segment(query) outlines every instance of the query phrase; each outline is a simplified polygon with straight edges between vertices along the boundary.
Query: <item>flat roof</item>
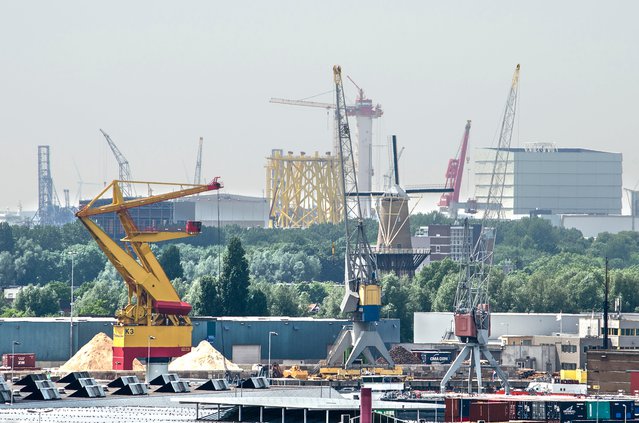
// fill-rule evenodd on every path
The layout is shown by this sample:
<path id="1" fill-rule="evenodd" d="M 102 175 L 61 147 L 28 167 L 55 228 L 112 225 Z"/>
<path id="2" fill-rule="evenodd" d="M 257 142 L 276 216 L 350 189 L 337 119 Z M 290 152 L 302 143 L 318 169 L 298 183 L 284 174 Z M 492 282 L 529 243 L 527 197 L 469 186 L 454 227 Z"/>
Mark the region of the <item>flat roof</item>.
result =
<path id="1" fill-rule="evenodd" d="M 325 387 L 299 388 L 301 387 L 281 388 L 272 388 L 261 390 L 241 391 L 240 389 L 230 392 L 213 393 L 199 397 L 174 397 L 170 400 L 182 404 L 217 405 L 275 408 L 321 410 L 359 410 L 361 401 L 345 398 L 332 388 Z M 416 402 L 406 402 L 373 400 L 372 409 L 395 410 L 440 410 L 444 408 L 443 404 L 436 404 Z"/>

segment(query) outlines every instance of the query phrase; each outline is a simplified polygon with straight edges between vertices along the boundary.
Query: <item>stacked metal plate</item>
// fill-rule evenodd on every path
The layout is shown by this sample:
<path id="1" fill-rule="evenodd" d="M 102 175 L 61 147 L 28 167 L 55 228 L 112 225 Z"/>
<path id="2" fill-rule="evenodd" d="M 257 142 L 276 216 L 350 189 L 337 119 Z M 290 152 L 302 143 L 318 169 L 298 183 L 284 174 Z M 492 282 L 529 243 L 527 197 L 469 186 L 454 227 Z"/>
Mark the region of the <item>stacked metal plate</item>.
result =
<path id="1" fill-rule="evenodd" d="M 119 388 L 112 395 L 148 395 L 148 390 L 146 384 L 140 382 L 137 376 L 121 376 L 108 384 L 107 387 L 112 387 Z"/>
<path id="2" fill-rule="evenodd" d="M 67 383 L 65 389 L 75 391 L 69 397 L 94 398 L 105 397 L 106 395 L 102 386 L 98 384 L 96 380 L 90 376 L 88 372 L 74 372 L 67 375 L 58 382 L 63 383 Z"/>
<path id="3" fill-rule="evenodd" d="M 30 393 L 23 399 L 27 400 L 57 400 L 61 399 L 59 392 L 54 383 L 48 379 L 46 375 L 42 374 L 32 374 L 24 377 L 15 384 L 23 386 L 20 390 L 20 392 Z"/>
<path id="4" fill-rule="evenodd" d="M 269 387 L 269 383 L 266 377 L 251 377 L 246 379 L 245 379 L 240 382 L 239 387 L 247 389 L 265 389 Z"/>
<path id="5" fill-rule="evenodd" d="M 209 379 L 197 388 L 195 389 L 198 390 L 219 391 L 230 390 L 230 387 L 226 379 Z"/>
<path id="6" fill-rule="evenodd" d="M 8 384 L 9 383 L 5 382 L 4 378 L 1 373 L 0 376 L 0 403 L 6 402 L 10 402 L 11 398 L 11 389 Z"/>
<path id="7" fill-rule="evenodd" d="M 169 373 L 170 374 L 162 374 L 154 379 L 149 383 L 152 385 L 160 385 L 156 392 L 168 392 L 179 393 L 190 392 L 190 388 L 188 382 L 184 381 L 181 381 L 178 375 Z"/>

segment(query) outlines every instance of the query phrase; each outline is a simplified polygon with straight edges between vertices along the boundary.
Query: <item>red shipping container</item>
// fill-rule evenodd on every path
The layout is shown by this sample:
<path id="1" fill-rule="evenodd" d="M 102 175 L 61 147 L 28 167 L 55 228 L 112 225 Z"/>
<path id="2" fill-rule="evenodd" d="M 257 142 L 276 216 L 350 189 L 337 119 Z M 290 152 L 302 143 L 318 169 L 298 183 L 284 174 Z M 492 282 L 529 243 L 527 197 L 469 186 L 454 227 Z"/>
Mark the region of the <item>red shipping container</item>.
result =
<path id="1" fill-rule="evenodd" d="M 483 420 L 487 422 L 505 422 L 509 421 L 509 405 L 505 402 L 473 402 L 470 406 L 470 421 L 476 421 Z"/>
<path id="2" fill-rule="evenodd" d="M 460 422 L 469 421 L 469 409 L 470 401 L 469 399 L 453 398 L 445 398 L 445 422 Z"/>
<path id="3" fill-rule="evenodd" d="M 35 368 L 36 357 L 34 353 L 18 353 L 14 354 L 3 354 L 2 361 L 3 367 L 8 368 L 20 369 L 21 368 Z"/>

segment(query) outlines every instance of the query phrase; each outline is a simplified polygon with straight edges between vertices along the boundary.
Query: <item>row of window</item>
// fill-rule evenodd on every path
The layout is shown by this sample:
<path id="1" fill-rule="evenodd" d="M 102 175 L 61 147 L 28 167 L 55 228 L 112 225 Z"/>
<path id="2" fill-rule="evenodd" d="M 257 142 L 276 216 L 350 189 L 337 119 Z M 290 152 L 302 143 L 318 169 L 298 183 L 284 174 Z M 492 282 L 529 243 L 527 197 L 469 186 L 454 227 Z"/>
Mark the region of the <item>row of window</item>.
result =
<path id="1" fill-rule="evenodd" d="M 619 336 L 639 336 L 639 328 L 608 328 L 608 335 Z M 601 332 L 602 336 L 604 334 L 604 330 L 602 327 Z"/>
<path id="2" fill-rule="evenodd" d="M 566 345 L 562 344 L 561 347 L 561 351 L 565 353 L 576 353 L 577 351 L 577 346 L 575 345 L 569 345 L 571 344 Z"/>

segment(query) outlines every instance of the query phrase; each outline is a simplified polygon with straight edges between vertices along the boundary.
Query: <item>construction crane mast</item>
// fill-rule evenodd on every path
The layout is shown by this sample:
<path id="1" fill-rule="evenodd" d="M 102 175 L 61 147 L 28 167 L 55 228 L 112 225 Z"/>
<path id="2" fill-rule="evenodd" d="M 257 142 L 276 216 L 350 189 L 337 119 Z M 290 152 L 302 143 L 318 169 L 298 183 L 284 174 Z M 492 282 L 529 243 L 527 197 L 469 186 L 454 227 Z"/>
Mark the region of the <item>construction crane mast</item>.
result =
<path id="1" fill-rule="evenodd" d="M 453 192 L 443 193 L 439 201 L 438 205 L 442 211 L 447 211 L 450 215 L 455 216 L 457 210 L 465 162 L 471 125 L 471 121 L 468 119 L 460 147 L 456 157 L 449 160 L 446 172 L 446 179 L 445 188 L 453 188 Z"/>
<path id="2" fill-rule="evenodd" d="M 390 366 L 394 363 L 377 330 L 375 323 L 379 320 L 381 305 L 381 288 L 377 280 L 377 267 L 364 228 L 364 221 L 358 193 L 358 181 L 342 82 L 341 67 L 336 65 L 332 70 L 336 89 L 336 127 L 339 140 L 339 150 L 343 204 L 346 246 L 345 255 L 345 293 L 341 305 L 341 311 L 351 315 L 352 328 L 343 330 L 329 354 L 327 361 L 329 366 L 334 365 L 351 349 L 343 364 L 345 368 L 352 368 L 355 360 L 362 355 L 368 364 L 375 364 L 374 349 L 378 352 Z"/>
<path id="3" fill-rule="evenodd" d="M 202 157 L 203 137 L 200 137 L 199 139 L 197 155 L 195 171 L 194 178 L 194 184 L 201 184 L 201 179 Z"/>
<path id="4" fill-rule="evenodd" d="M 470 362 L 468 392 L 472 393 L 472 371 L 474 366 L 476 373 L 478 394 L 482 389 L 481 354 L 485 357 L 501 381 L 507 394 L 510 390 L 507 375 L 499 366 L 487 347 L 490 330 L 490 307 L 488 290 L 493 259 L 496 226 L 502 215 L 502 201 L 516 108 L 520 66 L 516 66 L 506 104 L 493 166 L 487 202 L 481 225 L 479 239 L 473 248 L 467 219 L 464 224 L 464 255 L 454 305 L 455 334 L 465 346 L 461 351 L 446 373 L 440 384 L 440 390 L 445 393 L 446 385 L 470 354 Z"/>
<path id="5" fill-rule="evenodd" d="M 115 144 L 110 137 L 104 130 L 100 129 L 100 131 L 105 138 L 118 163 L 119 167 L 119 179 L 121 184 L 121 190 L 122 194 L 125 198 L 133 196 L 133 192 L 131 182 L 131 173 L 129 163 L 128 161 Z"/>
<path id="6" fill-rule="evenodd" d="M 188 237 L 198 234 L 201 229 L 201 222 L 188 221 L 184 231 L 172 232 L 138 229 L 130 213 L 131 209 L 203 192 L 221 189 L 222 183 L 216 178 L 207 185 L 155 183 L 114 180 L 76 214 L 101 249 L 122 277 L 128 288 L 128 303 L 116 315 L 116 322 L 113 328 L 113 369 L 118 370 L 131 370 L 134 358 L 148 361 L 146 369 L 155 369 L 148 374 L 165 371 L 170 359 L 189 353 L 192 343 L 192 325 L 188 315 L 192 308 L 189 304 L 181 300 L 151 249 L 150 243 Z M 120 188 L 124 182 L 177 187 L 177 191 L 141 198 L 126 198 Z M 95 215 L 115 213 L 124 229 L 125 237 L 121 240 L 127 247 L 122 246 L 91 219 Z M 111 192 L 111 202 L 105 204 L 108 192 Z"/>

